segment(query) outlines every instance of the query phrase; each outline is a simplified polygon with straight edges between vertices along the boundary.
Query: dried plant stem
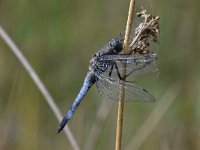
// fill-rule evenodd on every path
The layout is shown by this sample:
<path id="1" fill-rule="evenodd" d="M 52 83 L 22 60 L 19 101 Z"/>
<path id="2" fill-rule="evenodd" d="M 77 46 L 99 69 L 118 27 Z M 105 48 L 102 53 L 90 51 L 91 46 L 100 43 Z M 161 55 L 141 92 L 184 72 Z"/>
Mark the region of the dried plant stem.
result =
<path id="1" fill-rule="evenodd" d="M 116 136 L 115 150 L 121 150 L 122 136 L 123 117 L 124 102 L 125 90 L 123 86 L 121 86 L 119 96 L 118 113 L 117 121 Z M 125 35 L 124 43 L 123 47 L 123 51 L 124 53 L 129 50 L 128 49 L 129 40 L 131 33 L 131 29 L 133 18 L 135 4 L 135 0 L 130 0 L 130 3 L 128 16 L 126 28 Z M 126 77 L 125 76 L 125 64 L 122 64 L 122 78 Z M 123 80 L 122 83 L 123 85 Z"/>
<path id="2" fill-rule="evenodd" d="M 29 75 L 34 82 L 38 89 L 41 93 L 51 109 L 58 120 L 60 122 L 62 118 L 62 116 L 53 98 L 48 91 L 39 77 L 30 64 L 25 57 L 21 52 L 21 51 L 15 44 L 7 34 L 1 26 L 0 27 L 0 35 L 5 42 L 8 46 L 10 49 L 21 63 L 22 65 Z M 74 150 L 80 150 L 80 149 L 71 131 L 68 127 L 66 127 L 64 128 L 65 134 L 69 140 L 70 143 Z"/>
<path id="3" fill-rule="evenodd" d="M 119 95 L 119 100 L 118 109 L 117 124 L 116 133 L 116 137 L 115 150 L 121 150 L 122 134 L 123 118 L 124 101 L 124 97 L 125 91 L 124 87 L 121 87 Z"/>

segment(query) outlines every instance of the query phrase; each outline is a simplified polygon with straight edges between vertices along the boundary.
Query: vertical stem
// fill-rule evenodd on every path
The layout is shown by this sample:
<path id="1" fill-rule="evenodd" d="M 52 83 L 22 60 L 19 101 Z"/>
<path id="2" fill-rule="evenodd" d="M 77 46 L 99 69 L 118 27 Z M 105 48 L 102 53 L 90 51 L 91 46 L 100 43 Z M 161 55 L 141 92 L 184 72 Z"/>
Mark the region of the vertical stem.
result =
<path id="1" fill-rule="evenodd" d="M 118 111 L 117 124 L 116 133 L 116 137 L 115 150 L 121 150 L 122 134 L 123 118 L 124 101 L 125 91 L 124 86 L 121 86 L 120 89 L 119 98 Z M 126 28 L 125 35 L 124 43 L 123 48 L 123 52 L 125 53 L 128 49 L 129 40 L 131 33 L 131 27 L 133 19 L 134 10 L 135 4 L 135 0 L 130 0 L 130 3 L 128 16 Z M 123 79 L 122 81 L 122 85 L 126 83 L 123 82 L 124 79 L 125 81 L 125 76 L 126 72 L 125 67 L 126 69 L 126 64 L 122 64 L 122 75 L 121 75 Z"/>
<path id="2" fill-rule="evenodd" d="M 115 150 L 121 150 L 122 134 L 123 117 L 124 102 L 125 90 L 123 86 L 121 86 L 120 89 L 119 97 L 118 112 L 117 121 L 116 136 Z M 122 67 L 125 67 L 125 64 L 122 64 Z M 123 82 L 122 83 L 123 85 Z"/>

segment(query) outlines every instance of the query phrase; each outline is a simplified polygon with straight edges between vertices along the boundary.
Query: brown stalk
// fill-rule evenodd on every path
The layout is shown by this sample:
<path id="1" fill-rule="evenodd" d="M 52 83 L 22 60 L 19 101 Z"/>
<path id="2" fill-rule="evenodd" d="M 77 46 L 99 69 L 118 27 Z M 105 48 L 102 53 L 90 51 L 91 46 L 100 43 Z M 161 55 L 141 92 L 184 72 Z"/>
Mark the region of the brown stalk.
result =
<path id="1" fill-rule="evenodd" d="M 121 86 L 119 96 L 118 113 L 117 121 L 116 136 L 115 150 L 121 150 L 122 136 L 123 117 L 124 101 L 125 91 L 124 86 Z M 123 53 L 127 52 L 128 50 L 129 43 L 129 39 L 131 34 L 131 29 L 133 18 L 135 4 L 135 0 L 130 0 L 130 3 L 128 16 L 126 28 L 125 35 L 124 43 L 123 48 Z M 122 64 L 122 73 L 121 75 L 123 80 L 122 80 L 122 85 L 124 84 L 123 79 L 124 81 L 125 79 L 125 73 L 126 75 L 125 69 L 126 65 L 124 64 Z"/>

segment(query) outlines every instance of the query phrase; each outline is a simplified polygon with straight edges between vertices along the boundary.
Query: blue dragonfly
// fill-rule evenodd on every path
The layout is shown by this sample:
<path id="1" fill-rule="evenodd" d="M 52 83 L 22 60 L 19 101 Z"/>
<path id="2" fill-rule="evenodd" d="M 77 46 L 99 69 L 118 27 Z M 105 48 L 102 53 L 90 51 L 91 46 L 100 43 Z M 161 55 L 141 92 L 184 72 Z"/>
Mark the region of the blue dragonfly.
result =
<path id="1" fill-rule="evenodd" d="M 86 94 L 93 84 L 96 84 L 98 91 L 101 95 L 105 96 L 110 99 L 114 100 L 118 100 L 121 87 L 125 88 L 125 101 L 142 101 L 151 102 L 155 101 L 154 96 L 150 94 L 147 90 L 135 84 L 135 82 L 130 81 L 126 80 L 129 76 L 151 72 L 157 71 L 155 63 L 157 58 L 156 53 L 151 52 L 139 53 L 135 53 L 134 49 L 130 49 L 127 54 L 122 54 L 123 46 L 123 39 L 121 34 L 118 38 L 113 39 L 109 42 L 101 49 L 97 53 L 93 55 L 89 65 L 89 70 L 85 78 L 84 82 L 80 91 L 69 109 L 61 122 L 57 131 L 57 133 L 61 132 L 64 127 L 72 117 L 75 111 L 83 99 Z M 125 69 L 125 78 L 122 78 L 121 74 L 123 69 Z M 125 64 L 125 68 L 120 67 L 123 64 Z M 123 83 L 120 81 L 123 80 Z"/>

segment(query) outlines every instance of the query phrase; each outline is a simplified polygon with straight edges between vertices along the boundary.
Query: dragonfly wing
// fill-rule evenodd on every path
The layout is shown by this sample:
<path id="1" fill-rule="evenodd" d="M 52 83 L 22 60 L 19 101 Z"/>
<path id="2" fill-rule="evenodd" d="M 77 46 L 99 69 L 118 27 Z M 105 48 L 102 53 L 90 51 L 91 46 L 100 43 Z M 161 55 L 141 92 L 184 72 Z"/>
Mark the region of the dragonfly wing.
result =
<path id="1" fill-rule="evenodd" d="M 108 55 L 103 57 L 101 63 L 107 64 L 109 67 L 104 73 L 103 71 L 103 75 L 114 78 L 114 79 L 118 80 L 119 78 L 119 74 L 122 74 L 123 68 L 121 67 L 123 63 L 124 65 L 125 63 L 125 73 L 127 77 L 131 75 L 138 75 L 147 73 L 152 72 L 158 72 L 158 70 L 156 66 L 156 58 L 153 54 L 151 55 L 147 55 L 145 54 L 137 56 L 121 55 Z M 104 63 L 103 61 L 104 59 Z M 101 62 L 101 59 L 100 60 Z"/>
<path id="2" fill-rule="evenodd" d="M 99 57 L 99 61 L 119 61 L 129 63 L 137 62 L 139 63 L 155 60 L 157 59 L 157 55 L 154 53 L 149 53 L 145 54 L 125 54 L 109 55 L 104 55 Z"/>
<path id="3" fill-rule="evenodd" d="M 155 101 L 155 100 L 154 96 L 153 96 L 147 91 L 141 87 L 140 87 L 136 85 L 132 82 L 128 82 L 120 83 L 120 80 L 115 80 L 106 76 L 105 76 L 102 74 L 96 74 L 97 78 L 97 80 L 96 84 L 98 91 L 101 95 L 105 96 L 110 99 L 114 100 L 118 100 L 119 98 L 120 89 L 123 88 L 125 89 L 125 101 L 138 101 L 151 102 Z"/>

